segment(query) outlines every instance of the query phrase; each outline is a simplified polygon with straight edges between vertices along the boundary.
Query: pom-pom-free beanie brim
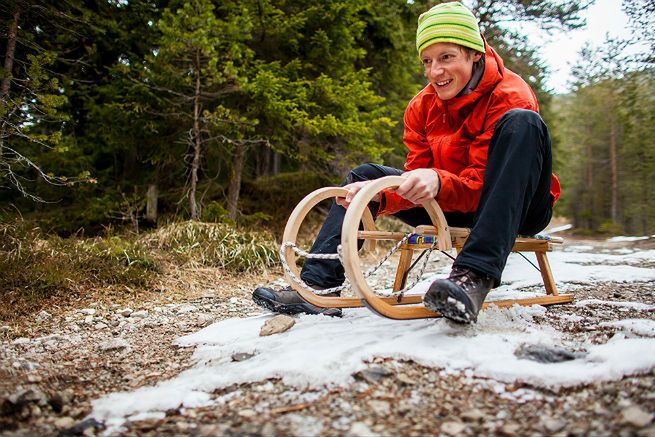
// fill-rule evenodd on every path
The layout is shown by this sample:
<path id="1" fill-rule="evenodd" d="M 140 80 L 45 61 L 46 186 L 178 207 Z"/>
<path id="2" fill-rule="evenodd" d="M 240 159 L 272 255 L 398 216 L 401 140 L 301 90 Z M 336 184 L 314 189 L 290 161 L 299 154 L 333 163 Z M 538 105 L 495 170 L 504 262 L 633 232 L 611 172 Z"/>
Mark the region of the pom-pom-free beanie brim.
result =
<path id="1" fill-rule="evenodd" d="M 483 53 L 485 52 L 484 43 L 480 33 L 477 21 L 471 11 L 459 2 L 450 2 L 437 5 L 421 15 L 418 20 L 417 37 L 417 49 L 419 54 L 427 47 L 433 44 L 441 42 L 449 42 L 467 47 Z"/>

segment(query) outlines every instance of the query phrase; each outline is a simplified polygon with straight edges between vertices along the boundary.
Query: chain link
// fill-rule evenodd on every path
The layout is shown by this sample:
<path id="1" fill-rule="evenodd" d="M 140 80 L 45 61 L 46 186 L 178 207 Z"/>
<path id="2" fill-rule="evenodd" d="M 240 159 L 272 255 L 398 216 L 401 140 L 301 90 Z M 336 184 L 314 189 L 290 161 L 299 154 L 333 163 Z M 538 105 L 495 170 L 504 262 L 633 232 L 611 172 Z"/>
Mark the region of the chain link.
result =
<path id="1" fill-rule="evenodd" d="M 279 252 L 281 262 L 284 270 L 293 281 L 303 289 L 319 295 L 324 295 L 347 290 L 351 288 L 351 283 L 347 280 L 340 286 L 319 290 L 315 289 L 311 287 L 295 274 L 290 267 L 286 258 L 286 249 L 291 247 L 296 255 L 310 259 L 339 260 L 343 265 L 343 253 L 341 245 L 337 246 L 337 254 L 317 254 L 307 252 L 301 249 L 293 242 L 288 241 L 282 243 Z M 373 266 L 364 273 L 364 278 L 368 278 L 380 268 L 408 239 L 412 234 L 408 233 L 400 240 Z M 406 291 L 414 287 L 423 275 L 427 265 L 430 255 L 435 247 L 436 243 L 433 243 L 424 259 L 418 274 L 412 282 L 401 290 L 389 294 L 389 296 L 399 296 L 400 300 Z"/>

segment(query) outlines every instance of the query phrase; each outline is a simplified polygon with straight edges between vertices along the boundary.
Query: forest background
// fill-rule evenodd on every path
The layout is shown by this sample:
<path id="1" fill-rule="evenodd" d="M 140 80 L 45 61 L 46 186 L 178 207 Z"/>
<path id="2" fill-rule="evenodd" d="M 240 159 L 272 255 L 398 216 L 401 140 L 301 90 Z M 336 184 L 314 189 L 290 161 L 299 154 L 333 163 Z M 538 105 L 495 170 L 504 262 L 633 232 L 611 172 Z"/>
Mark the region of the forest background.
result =
<path id="1" fill-rule="evenodd" d="M 312 189 L 339 182 L 351 167 L 369 161 L 402 168 L 406 151 L 402 143 L 402 118 L 405 105 L 425 84 L 415 50 L 416 17 L 437 2 L 421 0 L 339 0 L 318 2 L 305 0 L 88 0 L 43 1 L 1 0 L 0 123 L 0 282 L 4 299 L 16 300 L 26 289 L 41 297 L 88 278 L 139 284 L 161 265 L 152 249 L 173 253 L 186 263 L 200 249 L 202 262 L 242 271 L 275 264 L 275 239 L 294 205 Z M 515 31 L 530 21 L 548 32 L 565 32 L 585 25 L 580 13 L 592 3 L 549 0 L 472 0 L 465 3 L 475 12 L 487 41 L 502 55 L 507 67 L 520 74 L 535 90 L 553 138 L 555 168 L 564 189 L 555 214 L 570 217 L 579 232 L 655 234 L 655 99 L 653 57 L 655 46 L 655 0 L 624 1 L 623 7 L 634 30 L 635 41 L 611 39 L 584 48 L 574 69 L 575 82 L 570 93 L 556 96 L 545 84 L 548 68 L 527 36 Z M 628 57 L 626 48 L 639 42 L 646 50 Z M 104 262 L 110 270 L 105 279 L 101 273 Z"/>

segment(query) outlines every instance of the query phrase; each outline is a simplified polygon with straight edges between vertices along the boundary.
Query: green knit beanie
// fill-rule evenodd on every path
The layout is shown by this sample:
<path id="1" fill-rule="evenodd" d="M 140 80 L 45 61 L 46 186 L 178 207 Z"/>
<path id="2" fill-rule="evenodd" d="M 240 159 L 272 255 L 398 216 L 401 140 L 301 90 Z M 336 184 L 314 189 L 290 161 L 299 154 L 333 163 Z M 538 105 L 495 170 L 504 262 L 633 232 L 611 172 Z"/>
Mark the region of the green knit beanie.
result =
<path id="1" fill-rule="evenodd" d="M 417 32 L 417 48 L 419 55 L 423 49 L 433 44 L 441 42 L 448 42 L 471 48 L 480 52 L 485 53 L 484 43 L 480 33 L 477 21 L 471 11 L 459 2 L 451 2 L 447 3 L 439 4 L 419 16 Z"/>

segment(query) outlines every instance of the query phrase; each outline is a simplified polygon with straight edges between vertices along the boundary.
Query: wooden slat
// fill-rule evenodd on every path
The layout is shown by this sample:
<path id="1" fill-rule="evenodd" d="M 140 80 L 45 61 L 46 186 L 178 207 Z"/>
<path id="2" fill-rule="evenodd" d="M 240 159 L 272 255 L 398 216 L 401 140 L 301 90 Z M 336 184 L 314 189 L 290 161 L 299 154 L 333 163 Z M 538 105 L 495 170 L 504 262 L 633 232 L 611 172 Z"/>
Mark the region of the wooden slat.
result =
<path id="1" fill-rule="evenodd" d="M 399 291 L 405 287 L 406 279 L 406 273 L 409 269 L 411 265 L 412 260 L 413 250 L 405 247 L 400 249 L 401 251 L 400 258 L 395 278 L 393 287 L 393 291 Z"/>

